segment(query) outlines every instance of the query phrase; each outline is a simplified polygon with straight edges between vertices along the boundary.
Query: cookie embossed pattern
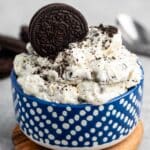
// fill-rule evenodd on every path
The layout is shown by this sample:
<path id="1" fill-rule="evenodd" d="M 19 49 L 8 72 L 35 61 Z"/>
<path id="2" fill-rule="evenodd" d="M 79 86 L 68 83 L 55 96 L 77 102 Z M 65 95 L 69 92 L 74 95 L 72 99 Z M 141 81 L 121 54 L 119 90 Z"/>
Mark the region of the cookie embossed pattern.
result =
<path id="1" fill-rule="evenodd" d="M 11 75 L 13 99 L 15 114 L 18 124 L 23 133 L 33 141 L 42 146 L 53 149 L 76 150 L 80 149 L 84 150 L 101 149 L 109 147 L 121 141 L 126 138 L 132 133 L 140 119 L 142 100 L 144 75 L 142 66 L 138 62 L 137 57 L 131 53 L 122 45 L 121 36 L 117 28 L 110 26 L 87 27 L 86 21 L 79 11 L 65 4 L 61 4 L 55 3 L 42 8 L 32 18 L 29 29 L 29 36 L 30 42 L 27 46 L 27 53 L 20 54 L 15 58 L 14 65 L 14 69 Z M 47 87 L 51 87 L 49 91 L 45 93 Z M 50 71 L 50 76 L 46 76 L 46 73 Z M 27 77 L 34 77 L 31 81 Z M 35 79 L 39 82 L 29 82 L 34 80 Z M 29 84 L 33 84 L 30 88 Z M 69 73 L 70 69 L 73 72 Z"/>

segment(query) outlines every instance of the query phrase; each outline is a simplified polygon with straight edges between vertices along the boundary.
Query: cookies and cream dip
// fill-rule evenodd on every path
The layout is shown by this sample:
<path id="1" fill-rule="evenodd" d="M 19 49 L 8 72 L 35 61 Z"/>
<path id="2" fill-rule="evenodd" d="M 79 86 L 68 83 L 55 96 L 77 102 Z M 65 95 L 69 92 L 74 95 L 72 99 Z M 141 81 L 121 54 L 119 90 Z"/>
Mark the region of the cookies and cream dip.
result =
<path id="1" fill-rule="evenodd" d="M 130 88 L 138 84 L 142 77 L 141 70 L 139 65 L 137 56 L 126 49 L 122 42 L 121 34 L 116 27 L 108 26 L 101 25 L 97 27 L 91 26 L 87 35 L 81 42 L 70 43 L 69 46 L 62 51 L 59 52 L 55 60 L 53 60 L 47 57 L 42 57 L 37 54 L 32 47 L 31 43 L 27 43 L 27 49 L 28 53 L 23 53 L 16 56 L 14 62 L 14 70 L 17 76 L 17 80 L 20 85 L 25 93 L 31 95 L 35 96 L 44 100 L 59 103 L 71 103 L 76 104 L 83 103 L 100 104 L 105 103 L 113 98 L 122 94 L 126 92 Z"/>

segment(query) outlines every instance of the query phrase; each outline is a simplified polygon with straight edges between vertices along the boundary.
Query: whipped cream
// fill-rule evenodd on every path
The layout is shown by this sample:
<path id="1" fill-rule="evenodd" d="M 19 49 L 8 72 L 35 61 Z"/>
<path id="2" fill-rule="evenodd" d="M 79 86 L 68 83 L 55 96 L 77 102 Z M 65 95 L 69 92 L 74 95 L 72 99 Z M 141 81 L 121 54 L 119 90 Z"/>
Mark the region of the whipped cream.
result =
<path id="1" fill-rule="evenodd" d="M 105 103 L 113 98 L 122 94 L 132 87 L 136 85 L 141 81 L 142 75 L 137 56 L 126 49 L 126 48 L 122 43 L 121 33 L 114 27 L 110 26 L 105 26 L 101 25 L 98 27 L 89 27 L 89 32 L 83 41 L 69 44 L 69 47 L 63 51 L 59 53 L 55 60 L 52 60 L 47 57 L 42 57 L 37 54 L 32 47 L 30 43 L 27 44 L 27 49 L 28 53 L 23 53 L 16 56 L 14 62 L 14 69 L 17 76 L 17 80 L 26 94 L 32 95 L 45 100 L 54 102 L 59 103 L 71 103 L 76 104 L 83 103 L 100 104 Z"/>

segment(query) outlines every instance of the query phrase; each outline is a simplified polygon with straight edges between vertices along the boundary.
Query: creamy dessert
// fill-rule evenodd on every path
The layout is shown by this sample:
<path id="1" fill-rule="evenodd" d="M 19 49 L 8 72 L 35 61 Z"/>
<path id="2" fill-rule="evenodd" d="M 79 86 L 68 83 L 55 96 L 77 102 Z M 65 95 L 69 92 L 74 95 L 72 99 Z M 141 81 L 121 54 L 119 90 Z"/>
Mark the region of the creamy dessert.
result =
<path id="1" fill-rule="evenodd" d="M 97 27 L 93 26 L 89 27 L 89 31 L 86 37 L 82 41 L 78 42 L 70 43 L 68 47 L 58 53 L 57 57 L 53 60 L 48 57 L 42 57 L 36 53 L 31 44 L 32 43 L 28 43 L 26 48 L 28 53 L 24 53 L 17 55 L 14 61 L 14 70 L 17 76 L 17 80 L 23 90 L 27 94 L 32 95 L 44 100 L 59 103 L 67 103 L 78 104 L 83 103 L 100 104 L 105 103 L 117 96 L 121 95 L 140 82 L 142 75 L 137 56 L 129 51 L 122 43 L 121 33 L 118 30 L 118 29 L 112 26 L 107 26 L 101 25 Z"/>

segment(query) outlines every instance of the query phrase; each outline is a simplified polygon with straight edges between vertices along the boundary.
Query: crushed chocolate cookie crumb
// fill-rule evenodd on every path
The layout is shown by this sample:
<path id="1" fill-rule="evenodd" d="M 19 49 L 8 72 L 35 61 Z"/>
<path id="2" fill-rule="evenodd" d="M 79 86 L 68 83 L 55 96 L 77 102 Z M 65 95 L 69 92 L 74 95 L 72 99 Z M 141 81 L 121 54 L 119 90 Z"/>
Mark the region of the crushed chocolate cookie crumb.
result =
<path id="1" fill-rule="evenodd" d="M 69 76 L 72 77 L 73 73 L 71 72 L 70 71 Z"/>
<path id="2" fill-rule="evenodd" d="M 79 103 L 86 103 L 86 100 L 79 97 L 78 99 Z"/>
<path id="3" fill-rule="evenodd" d="M 48 79 L 47 75 L 44 75 L 42 78 L 46 81 L 48 81 Z"/>
<path id="4" fill-rule="evenodd" d="M 117 58 L 114 56 L 110 57 L 114 60 Z"/>
<path id="5" fill-rule="evenodd" d="M 114 79 L 117 77 L 115 75 L 110 77 L 112 77 L 112 79 Z"/>
<path id="6" fill-rule="evenodd" d="M 96 60 L 100 60 L 102 58 L 100 57 L 96 57 Z"/>
<path id="7" fill-rule="evenodd" d="M 106 33 L 108 36 L 112 38 L 114 34 L 117 34 L 118 33 L 118 29 L 116 27 L 112 26 L 106 26 L 106 27 L 102 24 L 100 24 L 98 28 L 99 29 L 102 31 L 102 34 Z"/>
<path id="8" fill-rule="evenodd" d="M 99 33 L 95 33 L 94 35 L 95 37 L 99 36 Z"/>

